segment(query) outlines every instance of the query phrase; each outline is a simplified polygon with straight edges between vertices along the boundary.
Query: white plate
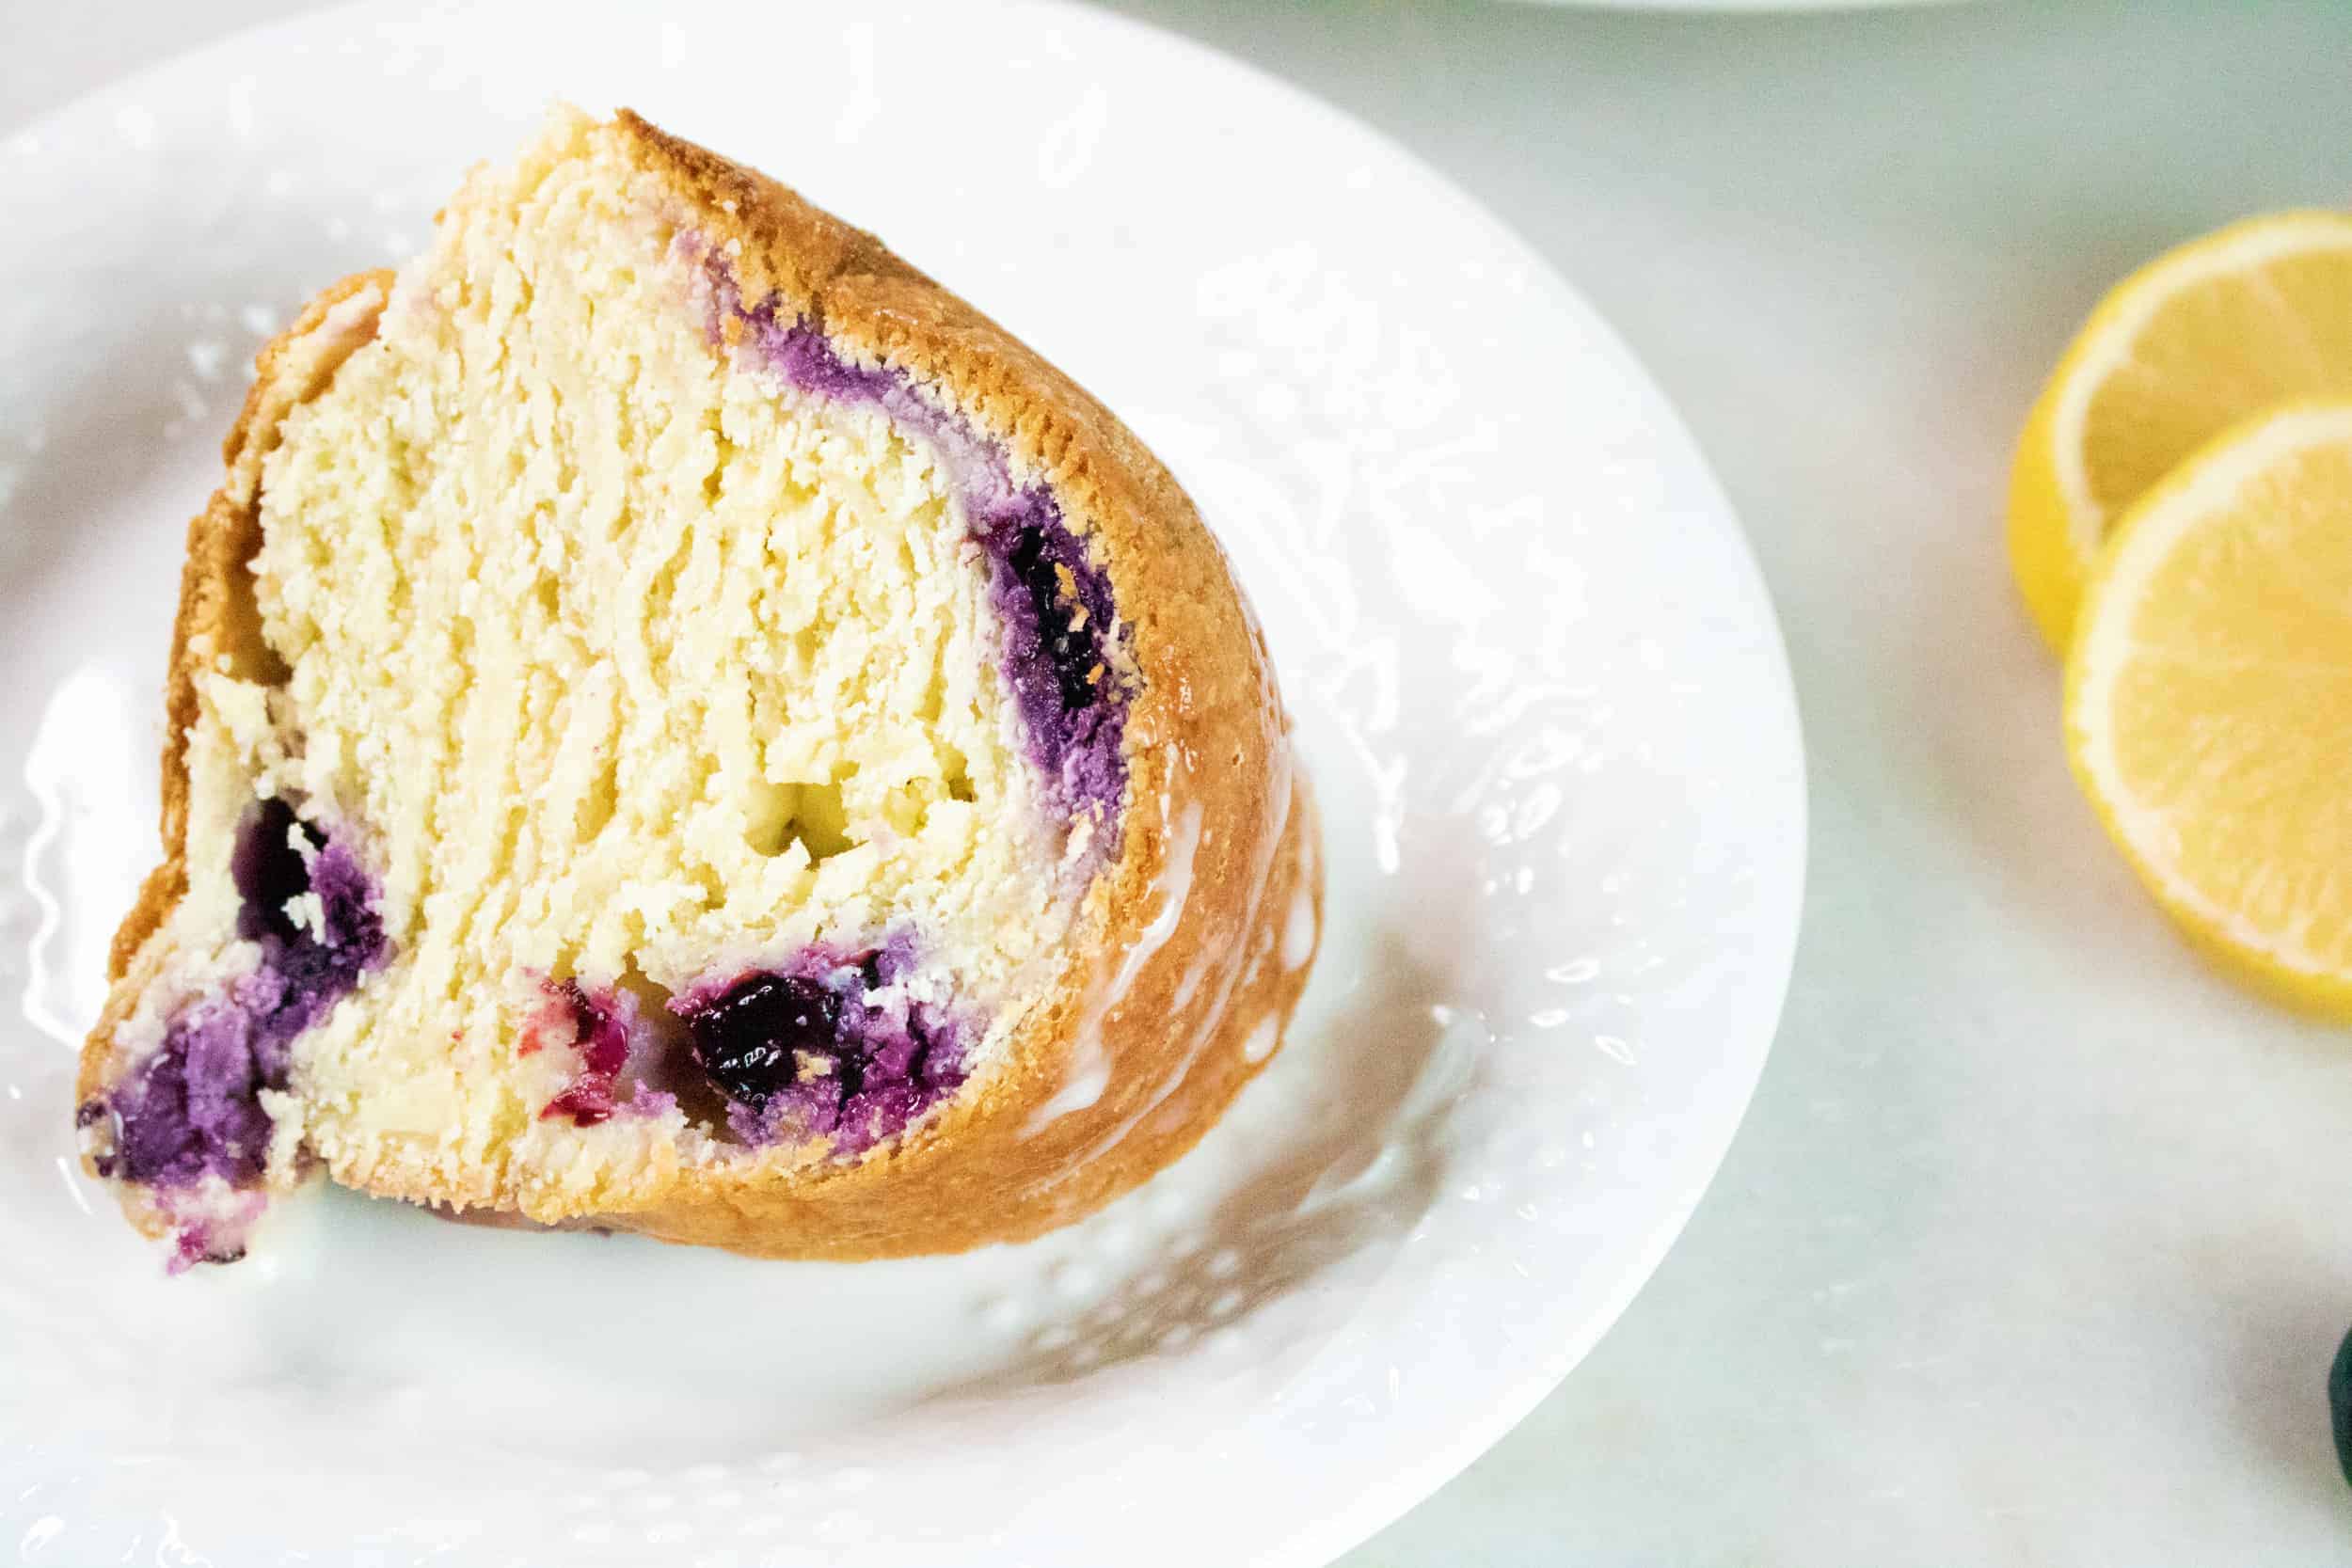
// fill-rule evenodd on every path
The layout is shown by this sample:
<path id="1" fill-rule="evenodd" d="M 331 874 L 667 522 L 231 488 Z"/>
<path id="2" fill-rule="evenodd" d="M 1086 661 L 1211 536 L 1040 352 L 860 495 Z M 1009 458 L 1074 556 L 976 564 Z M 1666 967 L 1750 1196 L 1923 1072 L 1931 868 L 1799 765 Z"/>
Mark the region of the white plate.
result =
<path id="1" fill-rule="evenodd" d="M 604 0 L 539 9 L 342 10 L 258 32 L 134 78 L 0 143 L 0 662 L 10 780 L 0 840 L 10 880 L 0 953 L 25 1010 L 0 1062 L 0 1535 L 31 1560 L 516 1563 L 816 1563 L 1029 1568 L 1322 1562 L 1427 1494 L 1521 1416 L 1597 1339 L 1659 1260 L 1713 1171 L 1760 1070 L 1791 959 L 1803 864 L 1803 768 L 1790 689 L 1766 597 L 1722 496 L 1663 400 L 1591 309 L 1484 213 L 1361 127 L 1225 59 L 1089 10 L 934 2 L 860 21 L 819 4 L 700 6 L 690 23 Z M 600 109 L 619 103 L 789 178 L 964 291 L 1105 396 L 1171 461 L 1220 531 L 1266 622 L 1323 797 L 1331 870 L 1327 944 L 1293 1046 L 1192 1158 L 1094 1220 L 1021 1249 L 859 1267 L 763 1264 L 629 1240 L 481 1232 L 336 1194 L 295 1206 L 248 1263 L 169 1281 L 72 1165 L 68 1130 L 73 1042 L 95 1010 L 105 937 L 151 853 L 158 688 L 183 522 L 202 499 L 254 345 L 325 280 L 409 253 L 466 163 L 508 150 L 556 92 Z"/>

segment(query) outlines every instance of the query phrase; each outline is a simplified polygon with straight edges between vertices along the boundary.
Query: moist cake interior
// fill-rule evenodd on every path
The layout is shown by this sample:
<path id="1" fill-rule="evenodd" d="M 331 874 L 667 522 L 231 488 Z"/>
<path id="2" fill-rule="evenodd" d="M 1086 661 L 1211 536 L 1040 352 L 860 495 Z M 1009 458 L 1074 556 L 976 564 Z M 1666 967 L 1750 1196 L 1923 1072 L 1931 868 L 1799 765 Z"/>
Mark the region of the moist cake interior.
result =
<path id="1" fill-rule="evenodd" d="M 1125 787 L 1120 626 L 1107 579 L 1048 492 L 960 415 L 890 368 L 858 361 L 773 300 L 745 297 L 731 265 L 607 128 L 567 112 L 511 167 L 478 171 L 380 305 L 373 336 L 287 418 L 262 468 L 246 633 L 206 649 L 190 751 L 189 890 L 167 925 L 167 971 L 119 1037 L 139 1065 L 82 1119 L 113 1122 L 112 1172 L 156 1187 L 202 1254 L 226 1255 L 248 1189 L 289 1181 L 314 1158 L 353 1184 L 551 1216 L 607 1204 L 697 1162 L 849 1158 L 898 1134 L 987 1069 L 1069 935 L 1089 874 L 1116 846 Z"/>

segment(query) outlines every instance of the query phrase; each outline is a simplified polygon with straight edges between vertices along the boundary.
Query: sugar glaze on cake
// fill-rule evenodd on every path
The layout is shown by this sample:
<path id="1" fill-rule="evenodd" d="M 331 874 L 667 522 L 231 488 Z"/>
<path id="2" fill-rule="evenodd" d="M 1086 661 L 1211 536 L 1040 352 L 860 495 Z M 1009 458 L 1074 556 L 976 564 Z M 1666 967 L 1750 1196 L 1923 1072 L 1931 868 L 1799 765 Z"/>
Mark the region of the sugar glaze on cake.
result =
<path id="1" fill-rule="evenodd" d="M 184 1259 L 233 1257 L 264 1196 L 312 1171 L 385 1196 L 620 1226 L 768 1255 L 868 1256 L 1014 1239 L 1081 1213 L 1182 1152 L 1260 1061 L 1243 1050 L 1289 1013 L 1312 952 L 1312 827 L 1261 641 L 1190 504 L 1136 440 L 1057 372 L 865 237 L 767 182 L 627 116 L 602 125 L 566 110 L 511 168 L 476 172 L 417 263 L 340 284 L 263 356 L 222 493 L 195 526 L 174 661 L 163 867 L 117 943 L 117 985 L 87 1055 L 78 1120 L 89 1163 Z M 1309 953 L 1284 938 L 1305 898 Z"/>

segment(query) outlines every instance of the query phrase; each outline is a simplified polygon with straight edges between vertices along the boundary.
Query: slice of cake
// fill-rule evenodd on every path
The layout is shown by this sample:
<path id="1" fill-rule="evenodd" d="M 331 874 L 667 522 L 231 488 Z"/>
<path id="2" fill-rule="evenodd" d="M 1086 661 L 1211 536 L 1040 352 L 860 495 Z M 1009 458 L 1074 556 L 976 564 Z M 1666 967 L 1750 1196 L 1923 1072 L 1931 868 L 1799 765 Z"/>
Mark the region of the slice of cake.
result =
<path id="1" fill-rule="evenodd" d="M 183 1261 L 233 1259 L 267 1201 L 316 1170 L 370 1194 L 782 1256 L 867 1258 L 1029 1237 L 1106 1201 L 1188 1148 L 1274 1048 L 1312 958 L 1319 911 L 1313 822 L 1262 638 L 1194 507 L 1140 442 L 1064 375 L 879 245 L 764 178 L 623 114 L 606 124 L 563 110 L 512 167 L 472 175 L 416 262 L 336 284 L 261 355 L 220 490 L 192 526 L 169 676 L 161 864 L 117 938 L 110 1001 L 85 1051 L 77 1118 L 88 1164 Z"/>

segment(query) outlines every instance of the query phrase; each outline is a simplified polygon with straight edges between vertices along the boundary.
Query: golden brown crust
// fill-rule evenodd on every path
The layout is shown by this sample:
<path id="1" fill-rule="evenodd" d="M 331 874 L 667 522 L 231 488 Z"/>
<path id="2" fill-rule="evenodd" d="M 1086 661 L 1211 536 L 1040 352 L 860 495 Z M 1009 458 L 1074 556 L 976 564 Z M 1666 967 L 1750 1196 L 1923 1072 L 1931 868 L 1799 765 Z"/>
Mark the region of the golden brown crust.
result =
<path id="1" fill-rule="evenodd" d="M 1138 683 L 1125 731 L 1131 794 L 1117 861 L 1098 874 L 1062 986 L 1024 1022 L 1004 1065 L 930 1124 L 861 1162 L 788 1172 L 739 1164 L 684 1173 L 658 1203 L 599 1219 L 662 1238 L 761 1255 L 850 1259 L 953 1250 L 1031 1236 L 1083 1214 L 1149 1177 L 1197 1141 L 1266 1055 L 1264 1027 L 1285 1023 L 1311 966 L 1282 948 L 1302 897 L 1319 931 L 1321 888 L 1312 802 L 1290 766 L 1287 725 L 1263 641 L 1215 542 L 1171 475 L 1104 406 L 1017 340 L 882 246 L 768 178 L 665 134 L 625 109 L 616 122 L 680 204 L 681 217 L 727 257 L 741 292 L 813 321 L 848 357 L 890 365 L 1003 442 L 1020 474 L 1045 481 L 1112 578 Z M 135 997 L 135 962 L 184 885 L 185 729 L 194 717 L 194 657 L 206 646 L 263 657 L 251 620 L 233 626 L 232 599 L 258 540 L 256 466 L 287 406 L 263 401 L 271 360 L 380 274 L 330 289 L 262 358 L 264 374 L 227 446 L 231 480 L 193 527 L 173 660 L 163 825 L 166 859 L 117 939 L 116 998 L 85 1056 L 84 1093 L 103 1081 L 103 1040 Z M 1164 902 L 1182 900 L 1170 931 Z"/>
<path id="2" fill-rule="evenodd" d="M 316 295 L 285 331 L 263 345 L 255 359 L 256 378 L 222 446 L 229 478 L 190 523 L 166 688 L 166 738 L 161 768 L 160 837 L 165 857 L 116 934 L 109 958 L 109 979 L 118 981 L 185 889 L 184 852 L 188 779 L 185 762 L 186 736 L 198 714 L 197 678 L 208 651 L 230 657 L 232 669 L 268 659 L 251 614 L 243 612 L 244 567 L 260 545 L 257 478 L 259 461 L 276 442 L 278 423 L 291 407 L 317 391 L 357 339 L 323 367 L 296 359 L 339 307 L 373 290 L 388 292 L 394 275 L 387 269 L 348 276 Z M 363 318 L 372 332 L 373 315 Z"/>

